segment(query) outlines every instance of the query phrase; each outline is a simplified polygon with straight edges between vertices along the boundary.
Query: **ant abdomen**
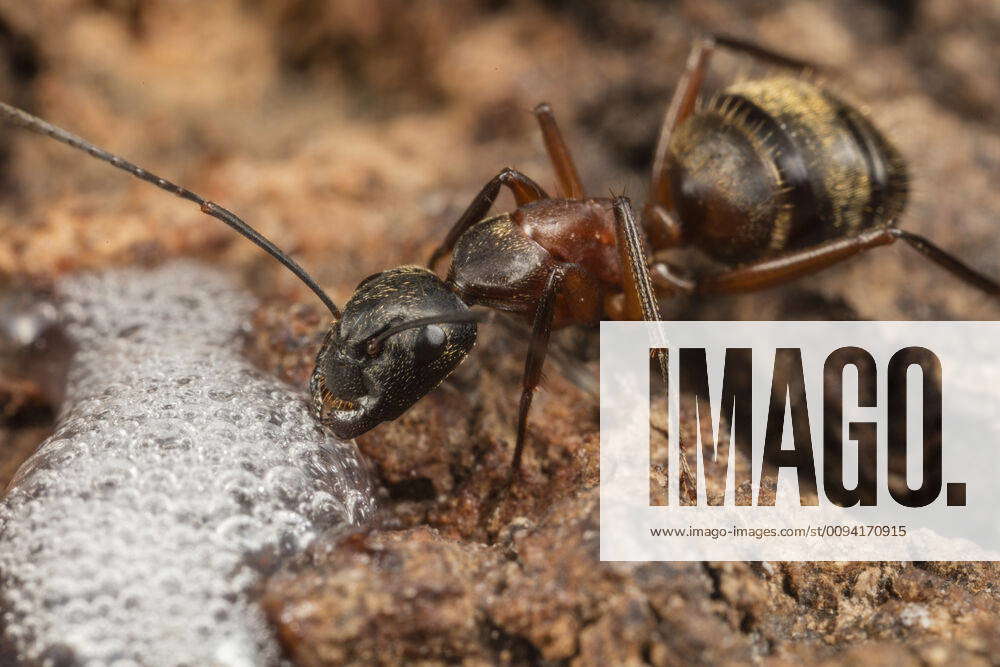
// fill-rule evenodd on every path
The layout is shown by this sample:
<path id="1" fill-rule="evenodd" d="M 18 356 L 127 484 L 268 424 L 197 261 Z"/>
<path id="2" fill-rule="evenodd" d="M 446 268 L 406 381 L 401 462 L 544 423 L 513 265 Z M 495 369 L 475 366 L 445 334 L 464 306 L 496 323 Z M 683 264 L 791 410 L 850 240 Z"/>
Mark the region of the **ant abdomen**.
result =
<path id="1" fill-rule="evenodd" d="M 730 86 L 676 128 L 667 157 L 671 186 L 679 216 L 684 222 L 689 241 L 722 262 L 737 263 L 766 257 L 893 223 L 905 205 L 907 190 L 906 170 L 900 155 L 863 115 L 826 90 L 802 78 L 784 77 L 746 81 Z"/>

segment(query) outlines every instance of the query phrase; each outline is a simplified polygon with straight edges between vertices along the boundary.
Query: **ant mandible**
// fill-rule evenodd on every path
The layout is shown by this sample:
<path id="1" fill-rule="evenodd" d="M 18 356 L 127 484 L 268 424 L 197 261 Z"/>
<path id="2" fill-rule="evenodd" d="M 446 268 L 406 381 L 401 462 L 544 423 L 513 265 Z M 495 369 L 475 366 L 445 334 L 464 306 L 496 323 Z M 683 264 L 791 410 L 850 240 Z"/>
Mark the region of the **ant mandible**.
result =
<path id="1" fill-rule="evenodd" d="M 704 37 L 693 46 L 683 76 L 666 111 L 654 159 L 650 191 L 640 228 L 626 197 L 586 198 L 576 168 L 548 104 L 534 110 L 560 186 L 560 197 L 550 197 L 534 180 L 512 169 L 504 169 L 483 187 L 430 258 L 429 269 L 405 265 L 363 279 L 342 312 L 297 263 L 230 211 L 17 108 L 0 103 L 0 116 L 19 126 L 65 143 L 198 205 L 273 256 L 317 294 L 335 318 L 319 351 L 310 383 L 313 407 L 319 421 L 341 438 L 352 438 L 399 416 L 441 382 L 465 358 L 475 343 L 479 315 L 469 308 L 478 305 L 514 314 L 531 322 L 532 330 L 523 378 L 515 447 L 507 483 L 520 467 L 533 392 L 538 385 L 552 330 L 574 324 L 594 324 L 602 318 L 659 321 L 657 295 L 727 293 L 765 289 L 823 269 L 859 253 L 900 239 L 960 279 L 990 295 L 1000 295 L 1000 285 L 922 237 L 896 227 L 907 197 L 906 169 L 901 157 L 864 115 L 803 76 L 780 76 L 732 84 L 701 107 L 697 101 L 713 53 L 721 46 L 799 73 L 814 69 L 810 64 L 731 37 Z M 664 262 L 647 260 L 647 239 L 654 251 L 691 245 L 718 261 L 723 269 L 691 278 Z M 511 190 L 518 208 L 513 212 L 485 218 L 503 186 Z M 448 252 L 454 257 L 446 278 L 441 280 L 432 270 Z"/>

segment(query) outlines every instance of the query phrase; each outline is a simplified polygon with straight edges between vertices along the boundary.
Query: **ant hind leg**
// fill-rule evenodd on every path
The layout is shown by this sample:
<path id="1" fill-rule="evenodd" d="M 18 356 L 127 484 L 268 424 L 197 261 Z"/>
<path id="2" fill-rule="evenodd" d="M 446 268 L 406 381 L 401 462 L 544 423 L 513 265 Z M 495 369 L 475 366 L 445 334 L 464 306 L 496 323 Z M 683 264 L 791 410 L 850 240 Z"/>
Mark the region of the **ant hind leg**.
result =
<path id="1" fill-rule="evenodd" d="M 709 38 L 716 46 L 743 53 L 769 64 L 799 71 L 819 71 L 825 69 L 811 62 L 789 56 L 747 40 L 719 34 L 713 35 Z"/>
<path id="2" fill-rule="evenodd" d="M 818 272 L 862 252 L 902 240 L 926 257 L 965 283 L 989 295 L 1000 296 L 1000 283 L 971 267 L 923 237 L 890 225 L 882 228 L 872 229 L 852 237 L 836 239 L 811 247 L 700 278 L 696 283 L 695 291 L 699 293 L 732 293 L 754 291 L 786 283 L 798 278 Z M 659 274 L 658 267 L 654 266 L 654 273 Z"/>
<path id="3" fill-rule="evenodd" d="M 823 69 L 812 63 L 788 56 L 750 42 L 723 35 L 706 35 L 695 42 L 690 51 L 684 73 L 678 83 L 663 118 L 659 137 L 654 155 L 648 201 L 643 214 L 643 222 L 654 248 L 659 249 L 680 245 L 683 240 L 682 227 L 671 214 L 675 213 L 674 201 L 667 161 L 670 145 L 674 132 L 694 111 L 714 53 L 721 48 L 743 53 L 769 64 L 788 68 L 798 71 L 819 71 Z"/>
<path id="4" fill-rule="evenodd" d="M 921 236 L 896 227 L 891 227 L 889 231 L 895 238 L 901 239 L 924 256 L 946 270 L 961 281 L 989 295 L 1000 296 L 1000 283 L 966 264 L 927 239 Z"/>
<path id="5" fill-rule="evenodd" d="M 661 207 L 671 212 L 674 208 L 666 162 L 669 148 L 674 131 L 682 123 L 693 113 L 715 46 L 714 40 L 710 38 L 702 38 L 694 43 L 688 57 L 685 71 L 675 89 L 662 121 L 658 142 L 654 155 L 648 203 L 645 218 L 649 218 L 652 209 Z"/>

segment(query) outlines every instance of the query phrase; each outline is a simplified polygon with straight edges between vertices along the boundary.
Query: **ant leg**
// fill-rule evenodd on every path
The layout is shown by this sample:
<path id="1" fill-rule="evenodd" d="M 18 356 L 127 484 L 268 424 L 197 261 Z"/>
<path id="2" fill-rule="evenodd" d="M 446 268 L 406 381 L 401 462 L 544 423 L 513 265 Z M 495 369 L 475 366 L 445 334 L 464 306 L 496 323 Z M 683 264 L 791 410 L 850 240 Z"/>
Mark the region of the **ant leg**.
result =
<path id="1" fill-rule="evenodd" d="M 647 263 L 644 240 L 635 220 L 629 200 L 622 196 L 614 198 L 613 204 L 616 226 L 616 241 L 623 278 L 623 289 L 625 296 L 623 315 L 630 320 L 658 321 L 660 317 L 658 306 Z"/>
<path id="2" fill-rule="evenodd" d="M 652 247 L 657 250 L 680 247 L 684 242 L 683 228 L 677 217 L 669 212 L 667 208 L 650 200 L 643 211 L 643 227 Z"/>
<path id="3" fill-rule="evenodd" d="M 540 199 L 547 199 L 548 195 L 537 183 L 527 176 L 511 168 L 505 168 L 484 186 L 451 229 L 443 242 L 435 249 L 428 262 L 428 266 L 433 270 L 438 261 L 446 254 L 452 250 L 456 242 L 469 227 L 483 219 L 493 204 L 499 193 L 501 185 L 510 188 L 518 207 Z"/>
<path id="4" fill-rule="evenodd" d="M 664 117 L 654 158 L 651 197 L 671 210 L 669 192 L 665 198 L 655 197 L 665 189 L 669 189 L 665 176 L 665 161 L 673 131 L 690 116 L 693 111 L 707 71 L 711 57 L 718 48 L 725 48 L 750 55 L 771 64 L 798 70 L 816 70 L 821 69 L 812 63 L 787 56 L 750 42 L 722 35 L 707 35 L 696 41 L 689 54 L 685 71 L 676 88 L 673 97 Z"/>
<path id="5" fill-rule="evenodd" d="M 866 250 L 876 247 L 890 244 L 900 238 L 919 252 L 964 282 L 988 294 L 1000 296 L 1000 285 L 994 280 L 975 270 L 921 236 L 893 227 L 886 227 L 865 232 L 857 236 L 831 241 L 772 259 L 766 260 L 710 276 L 699 280 L 695 290 L 700 293 L 727 293 L 751 291 L 785 283 L 800 277 L 817 272 Z"/>
<path id="6" fill-rule="evenodd" d="M 725 35 L 714 35 L 709 37 L 717 47 L 723 47 L 738 52 L 744 53 L 769 64 L 801 71 L 816 71 L 824 69 L 813 63 L 783 54 L 749 41 Z"/>
<path id="7" fill-rule="evenodd" d="M 651 278 L 654 284 L 663 291 L 665 295 L 686 294 L 691 294 L 697 290 L 698 284 L 693 280 L 677 272 L 672 266 L 665 262 L 654 262 L 650 267 Z"/>
<path id="8" fill-rule="evenodd" d="M 580 199 L 585 196 L 580 178 L 568 148 L 557 125 L 552 109 L 548 103 L 541 103 L 534 109 L 534 113 L 539 123 L 546 148 L 560 184 L 563 197 L 570 199 Z"/>
<path id="9" fill-rule="evenodd" d="M 557 265 L 549 272 L 544 290 L 535 312 L 530 345 L 526 360 L 519 406 L 518 422 L 515 448 L 506 484 L 508 488 L 519 469 L 525 443 L 527 423 L 534 392 L 540 382 L 543 363 L 547 352 L 552 325 L 556 299 L 565 275 L 565 268 L 561 265 Z"/>
<path id="10" fill-rule="evenodd" d="M 695 291 L 699 293 L 728 293 L 753 291 L 789 282 L 800 277 L 815 273 L 872 248 L 893 243 L 895 239 L 888 227 L 866 231 L 856 236 L 837 239 L 786 254 L 706 276 L 698 279 Z"/>
<path id="11" fill-rule="evenodd" d="M 717 49 L 722 48 L 744 53 L 770 64 L 789 68 L 800 71 L 817 71 L 819 67 L 809 62 L 784 55 L 750 42 L 723 35 L 708 35 L 696 41 L 690 52 L 684 73 L 678 84 L 664 117 L 654 157 L 649 197 L 643 216 L 643 222 L 654 248 L 658 249 L 677 246 L 683 241 L 682 226 L 669 215 L 674 210 L 674 200 L 666 164 L 670 143 L 675 129 L 693 113 L 712 56 Z"/>
<path id="12" fill-rule="evenodd" d="M 669 211 L 675 210 L 666 165 L 666 161 L 673 133 L 676 128 L 693 113 L 698 96 L 704 81 L 710 59 L 715 47 L 714 39 L 710 38 L 703 38 L 696 41 L 689 54 L 685 71 L 675 89 L 673 96 L 664 116 L 654 157 L 648 205 L 643 219 L 648 219 L 652 216 L 651 209 L 663 208 Z"/>
<path id="13" fill-rule="evenodd" d="M 616 240 L 623 277 L 624 303 L 623 313 L 628 319 L 657 322 L 661 319 L 657 299 L 647 261 L 643 238 L 634 217 L 629 199 L 620 195 L 614 199 L 613 203 L 616 225 Z M 655 353 L 665 384 L 668 376 L 666 351 L 658 346 Z"/>
<path id="14" fill-rule="evenodd" d="M 641 234 L 635 220 L 629 200 L 624 197 L 616 197 L 613 203 L 616 222 L 616 238 L 622 270 L 625 296 L 625 304 L 624 313 L 633 319 L 656 322 L 660 321 L 660 313 Z M 669 378 L 668 353 L 665 347 L 665 341 L 656 341 L 654 353 L 663 383 L 665 392 L 669 392 Z M 692 470 L 686 456 L 680 455 L 680 484 L 685 484 L 684 480 L 693 480 Z"/>
<path id="15" fill-rule="evenodd" d="M 942 249 L 924 237 L 893 227 L 889 230 L 893 236 L 906 242 L 917 251 L 967 284 L 991 295 L 1000 295 L 1000 283 L 972 268 L 957 258 Z"/>

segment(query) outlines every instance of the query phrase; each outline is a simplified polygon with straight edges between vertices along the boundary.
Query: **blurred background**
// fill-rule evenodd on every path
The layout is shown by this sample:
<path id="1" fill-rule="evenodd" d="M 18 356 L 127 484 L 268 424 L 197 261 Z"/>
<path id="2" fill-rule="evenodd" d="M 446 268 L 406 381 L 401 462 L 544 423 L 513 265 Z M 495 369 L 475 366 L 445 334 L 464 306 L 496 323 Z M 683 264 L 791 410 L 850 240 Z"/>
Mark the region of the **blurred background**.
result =
<path id="1" fill-rule="evenodd" d="M 825 82 L 867 111 L 909 161 L 913 195 L 901 225 L 930 237 L 991 275 L 1000 275 L 997 223 L 1000 218 L 1000 4 L 994 0 L 617 0 L 458 0 L 451 2 L 392 0 L 0 0 L 0 96 L 232 209 L 291 254 L 342 304 L 364 276 L 394 265 L 423 262 L 480 187 L 505 166 L 517 167 L 551 190 L 554 183 L 530 109 L 543 100 L 552 103 L 591 195 L 624 190 L 642 207 L 656 132 L 694 36 L 718 31 L 753 40 L 832 70 Z M 485 333 L 478 358 L 398 424 L 384 426 L 360 441 L 386 490 L 387 525 L 401 531 L 387 538 L 417 580 L 454 581 L 457 609 L 429 601 L 429 612 L 486 618 L 465 634 L 462 623 L 385 636 L 369 628 L 344 640 L 303 609 L 348 613 L 323 606 L 322 574 L 297 588 L 286 583 L 271 599 L 279 631 L 297 660 L 310 665 L 366 655 L 357 646 L 437 659 L 592 662 L 586 656 L 668 663 L 696 655 L 705 662 L 755 658 L 920 661 L 988 656 L 997 603 L 988 566 L 920 569 L 910 566 L 790 567 L 769 571 L 747 565 L 622 571 L 593 565 L 591 543 L 575 541 L 596 514 L 596 399 L 555 374 L 536 404 L 538 452 L 529 455 L 529 481 L 515 503 L 486 531 L 476 521 L 490 474 L 503 475 L 524 348 L 501 333 Z M 312 295 L 267 256 L 194 207 L 53 142 L 0 126 L 0 292 L 42 288 L 69 272 L 126 264 L 152 265 L 176 256 L 194 256 L 237 273 L 263 302 L 246 344 L 261 365 L 303 387 L 324 321 Z M 669 317 L 689 319 L 997 319 L 1000 306 L 952 280 L 903 247 L 876 251 L 796 284 L 749 296 L 675 300 L 664 305 Z M 55 404 L 11 366 L 0 375 L 0 486 L 49 429 Z M 558 553 L 564 572 L 524 564 L 520 581 L 478 545 L 497 543 L 526 559 L 517 532 L 527 524 L 543 553 Z M 715 59 L 709 88 L 761 71 L 756 64 L 726 54 Z M 471 592 L 487 571 L 520 605 L 500 613 Z M 917 603 L 927 610 L 929 622 L 906 622 L 900 611 Z M 357 567 L 379 587 L 380 577 L 338 551 L 337 568 Z M 417 571 L 429 561 L 452 558 L 453 571 Z M 416 611 L 393 622 L 419 626 Z M 858 654 L 859 640 L 879 647 Z M 497 210 L 513 206 L 505 193 Z"/>

